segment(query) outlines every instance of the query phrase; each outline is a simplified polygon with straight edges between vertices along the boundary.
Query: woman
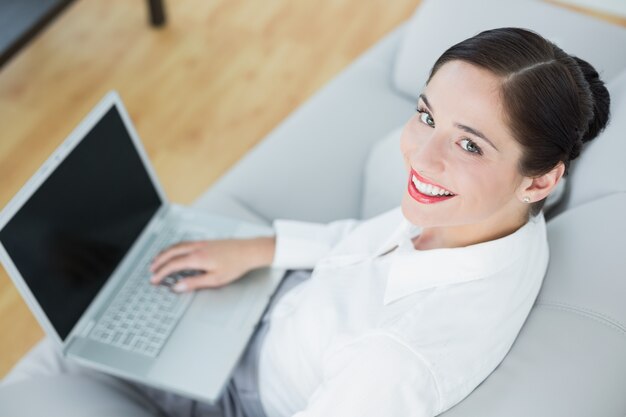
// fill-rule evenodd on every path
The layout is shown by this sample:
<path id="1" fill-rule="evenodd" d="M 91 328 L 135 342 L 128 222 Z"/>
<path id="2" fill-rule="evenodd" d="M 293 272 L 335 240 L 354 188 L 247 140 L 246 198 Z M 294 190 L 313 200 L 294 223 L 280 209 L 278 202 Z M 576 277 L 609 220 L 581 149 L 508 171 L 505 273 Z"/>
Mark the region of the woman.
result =
<path id="1" fill-rule="evenodd" d="M 253 268 L 271 265 L 292 269 L 315 267 L 311 276 L 301 272 L 287 276 L 221 401 L 220 410 L 148 388 L 142 389 L 168 412 L 257 416 L 434 416 L 446 410 L 467 396 L 505 358 L 537 295 L 549 260 L 542 206 L 580 152 L 583 143 L 594 138 L 608 122 L 609 96 L 596 71 L 586 61 L 570 56 L 538 35 L 522 29 L 505 28 L 485 31 L 448 49 L 436 62 L 417 105 L 417 112 L 404 127 L 400 144 L 408 179 L 400 207 L 365 222 L 346 220 L 323 225 L 276 220 L 276 238 L 265 238 L 181 243 L 162 252 L 152 263 L 153 281 L 156 285 L 177 269 L 199 269 L 206 273 L 180 281 L 173 289 L 181 292 L 226 285 Z"/>

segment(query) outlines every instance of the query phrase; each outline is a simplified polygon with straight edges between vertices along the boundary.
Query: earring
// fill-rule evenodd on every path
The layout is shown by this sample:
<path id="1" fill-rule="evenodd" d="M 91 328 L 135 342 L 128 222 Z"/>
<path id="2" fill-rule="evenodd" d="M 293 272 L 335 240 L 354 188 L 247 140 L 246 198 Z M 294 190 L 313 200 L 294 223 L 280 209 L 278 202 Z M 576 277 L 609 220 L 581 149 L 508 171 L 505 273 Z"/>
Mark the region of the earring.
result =
<path id="1" fill-rule="evenodd" d="M 526 196 L 523 198 L 523 202 L 526 203 L 530 203 L 530 197 Z"/>

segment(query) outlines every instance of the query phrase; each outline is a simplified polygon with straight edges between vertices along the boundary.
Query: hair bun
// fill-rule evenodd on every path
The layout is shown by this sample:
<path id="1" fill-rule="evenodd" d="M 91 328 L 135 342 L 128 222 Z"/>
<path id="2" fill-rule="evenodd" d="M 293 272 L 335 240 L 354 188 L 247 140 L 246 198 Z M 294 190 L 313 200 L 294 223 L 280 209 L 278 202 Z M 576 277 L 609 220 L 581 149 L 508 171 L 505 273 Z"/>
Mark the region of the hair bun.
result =
<path id="1" fill-rule="evenodd" d="M 610 111 L 610 95 L 604 83 L 599 77 L 598 72 L 586 61 L 578 57 L 572 56 L 578 65 L 589 86 L 593 101 L 593 115 L 584 133 L 581 138 L 583 143 L 589 141 L 596 137 L 606 126 L 609 119 Z"/>

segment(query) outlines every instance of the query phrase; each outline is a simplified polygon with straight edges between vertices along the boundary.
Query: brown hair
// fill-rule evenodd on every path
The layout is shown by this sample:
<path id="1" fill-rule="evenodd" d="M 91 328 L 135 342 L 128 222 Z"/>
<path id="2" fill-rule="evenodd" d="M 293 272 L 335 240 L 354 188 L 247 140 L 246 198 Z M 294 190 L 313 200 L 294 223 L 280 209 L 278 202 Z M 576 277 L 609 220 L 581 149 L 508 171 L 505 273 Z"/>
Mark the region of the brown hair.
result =
<path id="1" fill-rule="evenodd" d="M 482 32 L 451 47 L 440 56 L 430 72 L 429 81 L 441 66 L 450 61 L 459 60 L 484 68 L 502 78 L 502 95 L 506 116 L 513 135 L 522 147 L 523 153 L 519 166 L 520 172 L 526 176 L 539 176 L 552 170 L 559 162 L 563 162 L 567 174 L 570 162 L 579 155 L 583 144 L 597 136 L 606 126 L 609 118 L 610 96 L 596 70 L 586 61 L 566 53 L 556 45 L 534 32 L 519 28 L 500 28 Z M 539 214 L 546 199 L 532 204 L 530 211 L 531 215 Z"/>

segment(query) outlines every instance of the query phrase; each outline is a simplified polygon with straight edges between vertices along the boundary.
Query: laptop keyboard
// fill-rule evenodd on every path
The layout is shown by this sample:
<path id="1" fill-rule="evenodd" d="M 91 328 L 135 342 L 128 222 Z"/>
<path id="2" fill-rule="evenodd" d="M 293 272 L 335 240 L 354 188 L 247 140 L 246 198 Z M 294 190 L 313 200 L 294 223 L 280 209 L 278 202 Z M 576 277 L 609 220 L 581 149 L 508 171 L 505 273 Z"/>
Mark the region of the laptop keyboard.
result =
<path id="1" fill-rule="evenodd" d="M 168 287 L 152 285 L 149 281 L 149 265 L 158 251 L 174 243 L 184 240 L 208 239 L 206 234 L 199 235 L 163 233 L 153 246 L 153 250 L 147 250 L 135 269 L 130 275 L 120 290 L 89 334 L 90 338 L 103 343 L 152 357 L 157 356 L 180 318 L 192 300 L 193 293 L 174 293 Z M 189 275 L 189 271 L 181 271 L 180 276 Z M 220 236 L 211 236 L 212 239 Z"/>

